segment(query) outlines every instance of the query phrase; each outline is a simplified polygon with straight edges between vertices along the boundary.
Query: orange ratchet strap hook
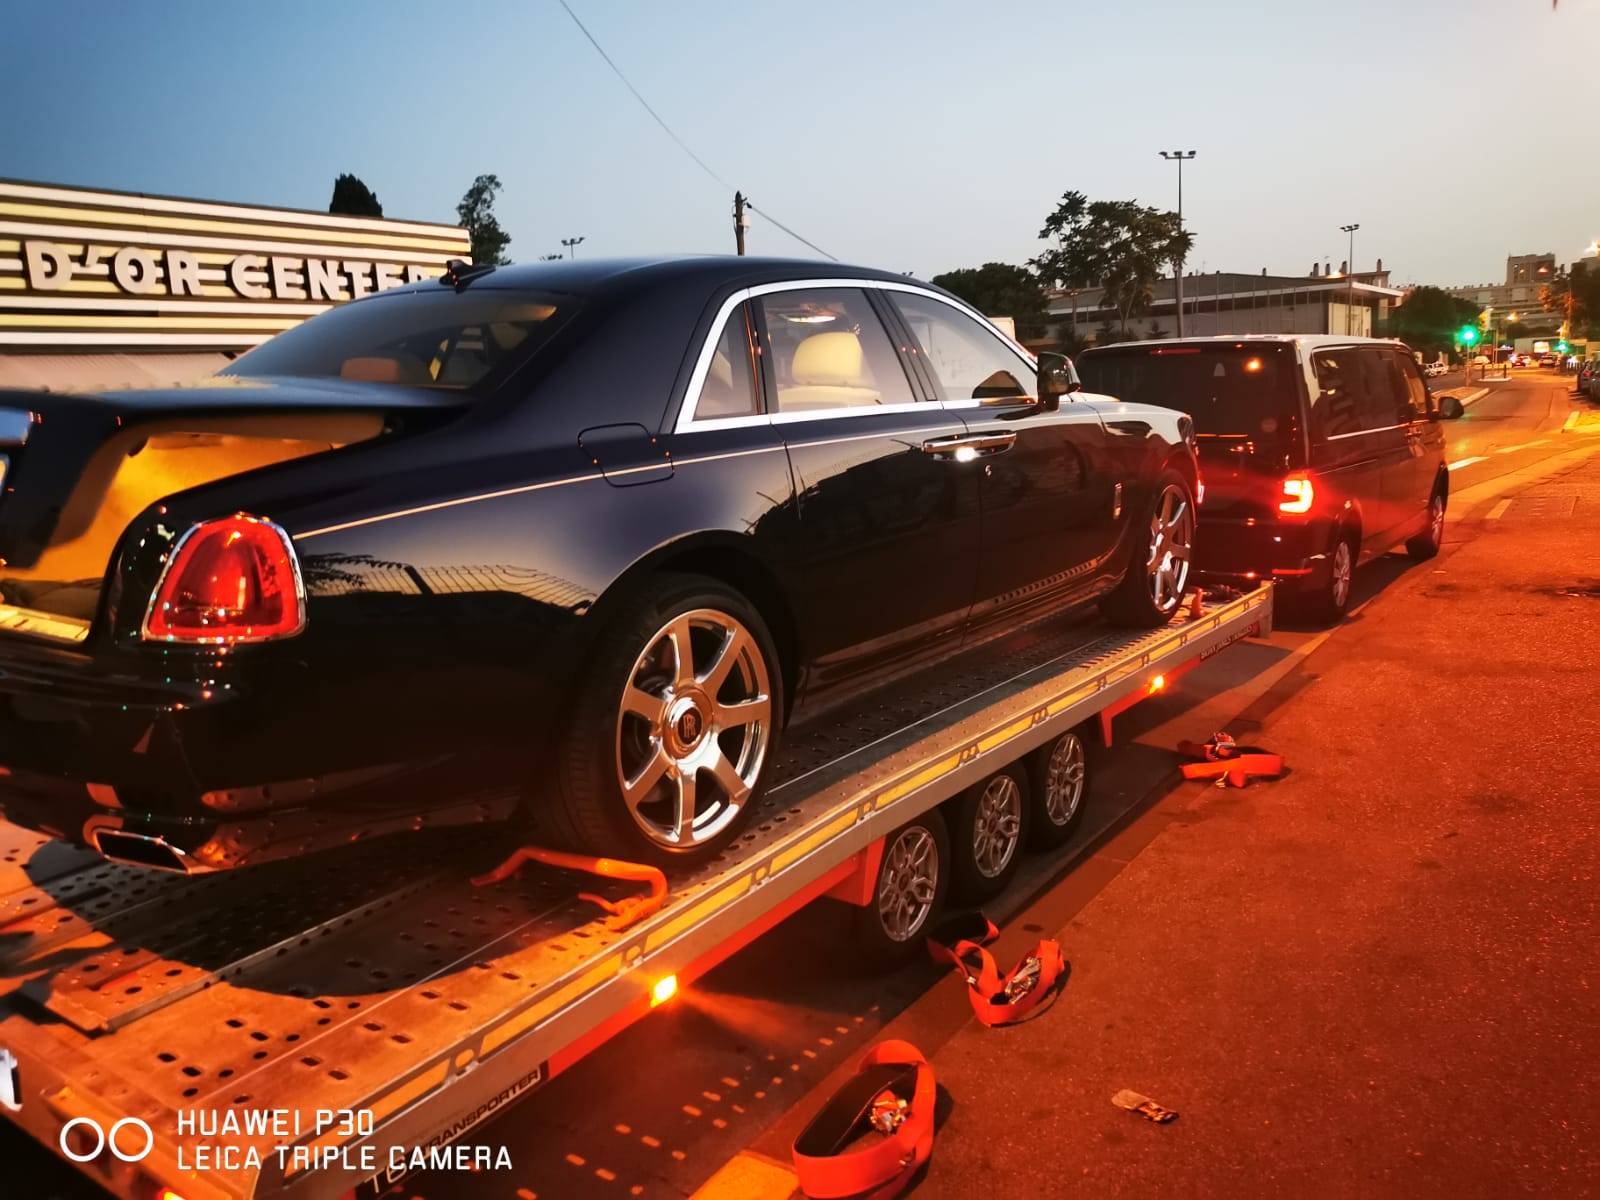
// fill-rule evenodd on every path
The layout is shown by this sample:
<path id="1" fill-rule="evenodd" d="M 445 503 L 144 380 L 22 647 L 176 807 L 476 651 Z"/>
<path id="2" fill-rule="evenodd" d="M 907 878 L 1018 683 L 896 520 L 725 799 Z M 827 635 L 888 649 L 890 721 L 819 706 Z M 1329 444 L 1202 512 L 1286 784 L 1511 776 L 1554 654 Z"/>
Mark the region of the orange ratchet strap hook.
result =
<path id="1" fill-rule="evenodd" d="M 993 1028 L 1019 1022 L 1054 996 L 1066 965 L 1058 943 L 1050 939 L 1041 940 L 1003 977 L 986 946 L 998 938 L 998 929 L 981 913 L 967 913 L 950 918 L 927 938 L 927 949 L 936 962 L 951 964 L 967 986 L 969 1000 L 980 1023 Z"/>
<path id="2" fill-rule="evenodd" d="M 1210 741 L 1200 744 L 1181 740 L 1176 747 L 1179 753 L 1199 761 L 1183 764 L 1181 769 L 1184 779 L 1213 779 L 1219 787 L 1246 787 L 1252 778 L 1279 778 L 1285 770 L 1284 759 L 1259 747 L 1238 745 L 1227 732 L 1217 732 Z"/>
<path id="3" fill-rule="evenodd" d="M 872 1048 L 859 1062 L 856 1073 L 827 1102 L 796 1138 L 791 1152 L 802 1194 L 812 1200 L 839 1200 L 844 1197 L 885 1200 L 900 1196 L 932 1154 L 936 1090 L 933 1070 L 917 1047 L 901 1040 L 887 1040 Z M 875 1133 L 881 1135 L 857 1149 L 846 1148 Z"/>
<path id="4" fill-rule="evenodd" d="M 646 894 L 631 896 L 615 901 L 590 893 L 580 893 L 578 898 L 594 903 L 609 914 L 606 924 L 612 931 L 620 931 L 661 909 L 667 896 L 668 886 L 664 872 L 651 865 L 557 851 L 531 846 L 522 846 L 491 872 L 471 878 L 472 885 L 482 887 L 501 882 L 513 876 L 524 863 L 532 861 L 559 868 L 589 873 L 607 878 L 647 883 L 650 889 Z"/>

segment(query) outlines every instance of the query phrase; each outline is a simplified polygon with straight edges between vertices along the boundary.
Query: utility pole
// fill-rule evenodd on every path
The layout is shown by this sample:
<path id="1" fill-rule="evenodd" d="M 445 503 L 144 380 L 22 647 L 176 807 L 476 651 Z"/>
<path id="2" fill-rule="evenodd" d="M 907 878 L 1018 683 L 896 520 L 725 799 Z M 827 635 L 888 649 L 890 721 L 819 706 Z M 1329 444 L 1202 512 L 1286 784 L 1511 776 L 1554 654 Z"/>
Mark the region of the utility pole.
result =
<path id="1" fill-rule="evenodd" d="M 745 255 L 745 232 L 750 222 L 745 212 L 747 201 L 742 192 L 736 191 L 734 199 L 734 206 L 733 213 L 736 244 L 736 253 L 740 256 Z"/>
<path id="2" fill-rule="evenodd" d="M 1165 160 L 1176 160 L 1178 172 L 1178 205 L 1177 209 L 1179 232 L 1183 233 L 1182 180 L 1182 166 L 1184 161 L 1193 159 L 1197 152 L 1193 150 L 1186 151 L 1160 151 L 1160 156 Z M 1184 337 L 1183 257 L 1181 252 L 1175 264 L 1176 335 L 1180 338 Z"/>
<path id="3" fill-rule="evenodd" d="M 1349 254 L 1347 262 L 1347 336 L 1353 335 L 1353 307 L 1355 262 L 1353 252 L 1353 234 L 1360 228 L 1359 224 L 1342 225 L 1340 229 L 1349 235 Z"/>
<path id="4" fill-rule="evenodd" d="M 569 253 L 569 257 L 575 259 L 575 247 L 586 239 L 582 236 L 561 239 L 561 244 L 566 247 Z"/>

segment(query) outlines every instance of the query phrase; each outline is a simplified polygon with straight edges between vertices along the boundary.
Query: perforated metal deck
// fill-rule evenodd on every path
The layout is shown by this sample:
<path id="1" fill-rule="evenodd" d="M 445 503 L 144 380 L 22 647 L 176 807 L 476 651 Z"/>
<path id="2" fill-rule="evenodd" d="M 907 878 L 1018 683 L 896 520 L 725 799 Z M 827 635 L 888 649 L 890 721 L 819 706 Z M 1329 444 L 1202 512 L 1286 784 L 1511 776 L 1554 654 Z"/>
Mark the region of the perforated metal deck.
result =
<path id="1" fill-rule="evenodd" d="M 493 1100 L 525 1091 L 550 1074 L 550 1063 L 635 1009 L 661 975 L 688 970 L 786 904 L 823 886 L 872 841 L 993 769 L 1145 686 L 1151 676 L 1271 628 L 1271 596 L 1267 589 L 1153 633 L 1108 633 L 1104 625 L 1043 627 L 956 660 L 886 701 L 841 714 L 824 728 L 793 736 L 776 764 L 778 775 L 746 833 L 717 860 L 676 880 L 664 910 L 621 934 L 608 932 L 562 873 L 532 868 L 498 886 L 474 889 L 467 877 L 510 850 L 476 829 L 393 839 L 233 873 L 185 878 L 124 867 L 0 823 L 0 1047 L 15 1056 L 22 1108 L 7 1114 L 53 1148 L 61 1125 L 73 1116 L 142 1118 L 155 1131 L 156 1150 L 136 1169 L 196 1200 L 205 1195 L 336 1195 L 370 1174 L 355 1151 L 426 1143 Z M 203 1139 L 179 1135 L 180 1112 L 289 1110 L 299 1122 L 292 1143 L 343 1152 L 341 1161 L 309 1170 L 272 1151 L 284 1139 L 269 1131 L 228 1139 L 261 1155 L 261 1168 L 184 1171 L 178 1150 Z M 316 1130 L 316 1111 L 370 1110 L 377 1128 L 364 1138 Z M 134 1169 L 103 1156 L 82 1169 L 121 1191 Z"/>

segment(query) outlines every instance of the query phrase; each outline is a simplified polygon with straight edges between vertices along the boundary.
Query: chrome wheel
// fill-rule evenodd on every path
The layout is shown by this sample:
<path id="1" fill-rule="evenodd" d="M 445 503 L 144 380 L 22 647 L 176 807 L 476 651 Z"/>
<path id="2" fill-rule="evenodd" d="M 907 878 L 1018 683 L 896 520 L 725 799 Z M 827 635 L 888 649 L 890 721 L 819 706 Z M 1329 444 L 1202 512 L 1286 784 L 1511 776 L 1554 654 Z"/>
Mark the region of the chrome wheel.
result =
<path id="1" fill-rule="evenodd" d="M 1445 503 L 1442 496 L 1435 494 L 1430 503 L 1430 535 L 1434 546 L 1441 546 L 1445 519 Z"/>
<path id="2" fill-rule="evenodd" d="M 915 936 L 927 920 L 938 891 L 939 856 L 936 842 L 931 832 L 923 826 L 914 825 L 903 830 L 886 851 L 880 873 L 877 897 L 878 913 L 884 932 L 895 942 L 904 942 Z"/>
<path id="3" fill-rule="evenodd" d="M 1010 863 L 1019 844 L 1022 825 L 1022 796 L 1016 780 L 1010 775 L 1002 773 L 990 780 L 979 799 L 973 823 L 973 862 L 981 876 L 992 879 L 1000 875 Z"/>
<path id="4" fill-rule="evenodd" d="M 1053 746 L 1046 764 L 1043 803 L 1045 814 L 1052 824 L 1059 827 L 1068 825 L 1076 814 L 1084 796 L 1086 777 L 1086 752 L 1082 740 L 1073 732 L 1062 736 Z"/>
<path id="5" fill-rule="evenodd" d="M 1188 495 L 1183 488 L 1171 483 L 1163 490 L 1154 509 L 1150 529 L 1150 542 L 1146 567 L 1151 597 L 1158 612 L 1170 612 L 1180 604 L 1186 587 L 1193 541 L 1194 519 Z"/>
<path id="6" fill-rule="evenodd" d="M 755 638 L 737 618 L 716 609 L 702 608 L 675 616 L 649 640 L 630 671 L 617 711 L 616 778 L 627 809 L 640 830 L 656 844 L 673 849 L 691 849 L 715 839 L 741 812 L 755 788 L 772 735 L 772 703 L 767 665 Z"/>
<path id="7" fill-rule="evenodd" d="M 1335 610 L 1342 610 L 1348 601 L 1353 568 L 1353 558 L 1349 541 L 1341 540 L 1335 548 L 1330 566 L 1330 597 Z"/>

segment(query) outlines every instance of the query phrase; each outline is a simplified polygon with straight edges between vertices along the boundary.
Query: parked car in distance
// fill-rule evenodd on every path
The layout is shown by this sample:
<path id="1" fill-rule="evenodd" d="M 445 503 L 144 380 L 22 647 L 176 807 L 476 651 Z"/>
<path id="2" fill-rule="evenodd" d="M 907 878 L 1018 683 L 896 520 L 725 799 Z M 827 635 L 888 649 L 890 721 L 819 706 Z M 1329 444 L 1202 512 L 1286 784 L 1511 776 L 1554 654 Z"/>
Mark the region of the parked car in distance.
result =
<path id="1" fill-rule="evenodd" d="M 1289 597 L 1323 620 L 1338 620 L 1348 607 L 1355 566 L 1401 545 L 1418 560 L 1434 556 L 1440 547 L 1449 490 L 1440 417 L 1462 414 L 1454 397 L 1436 403 L 1410 351 L 1397 341 L 1343 337 L 1282 335 L 1187 338 L 1090 349 L 1077 360 L 1086 387 L 1140 403 L 1162 402 L 1189 413 L 1194 420 L 1205 490 L 1196 545 L 1195 569 L 1200 579 L 1250 586 L 1257 580 L 1274 580 Z"/>
<path id="2" fill-rule="evenodd" d="M 1588 359 L 1580 368 L 1578 374 L 1578 390 L 1593 399 L 1600 400 L 1600 359 Z"/>
<path id="3" fill-rule="evenodd" d="M 1449 364 L 1442 360 L 1435 360 L 1425 364 L 1423 370 L 1426 377 L 1433 378 L 1442 376 L 1448 373 L 1449 369 Z"/>
<path id="4" fill-rule="evenodd" d="M 1539 358 L 1538 365 L 1542 368 L 1556 368 L 1559 364 L 1558 356 L 1554 354 L 1545 354 Z"/>
<path id="5" fill-rule="evenodd" d="M 197 387 L 77 396 L 0 392 L 0 441 L 11 467 L 0 527 L 0 805 L 12 821 L 91 845 L 110 858 L 179 871 L 231 867 L 385 832 L 528 815 L 537 840 L 626 859 L 698 861 L 730 842 L 758 802 L 781 733 L 1017 625 L 1088 605 L 1129 626 L 1158 626 L 1178 610 L 1189 576 L 1198 470 L 1190 419 L 1170 409 L 1085 394 L 1065 358 L 1037 361 L 956 297 L 899 275 L 832 264 L 713 257 L 492 268 L 455 263 L 444 277 L 349 302 L 272 339 Z"/>

